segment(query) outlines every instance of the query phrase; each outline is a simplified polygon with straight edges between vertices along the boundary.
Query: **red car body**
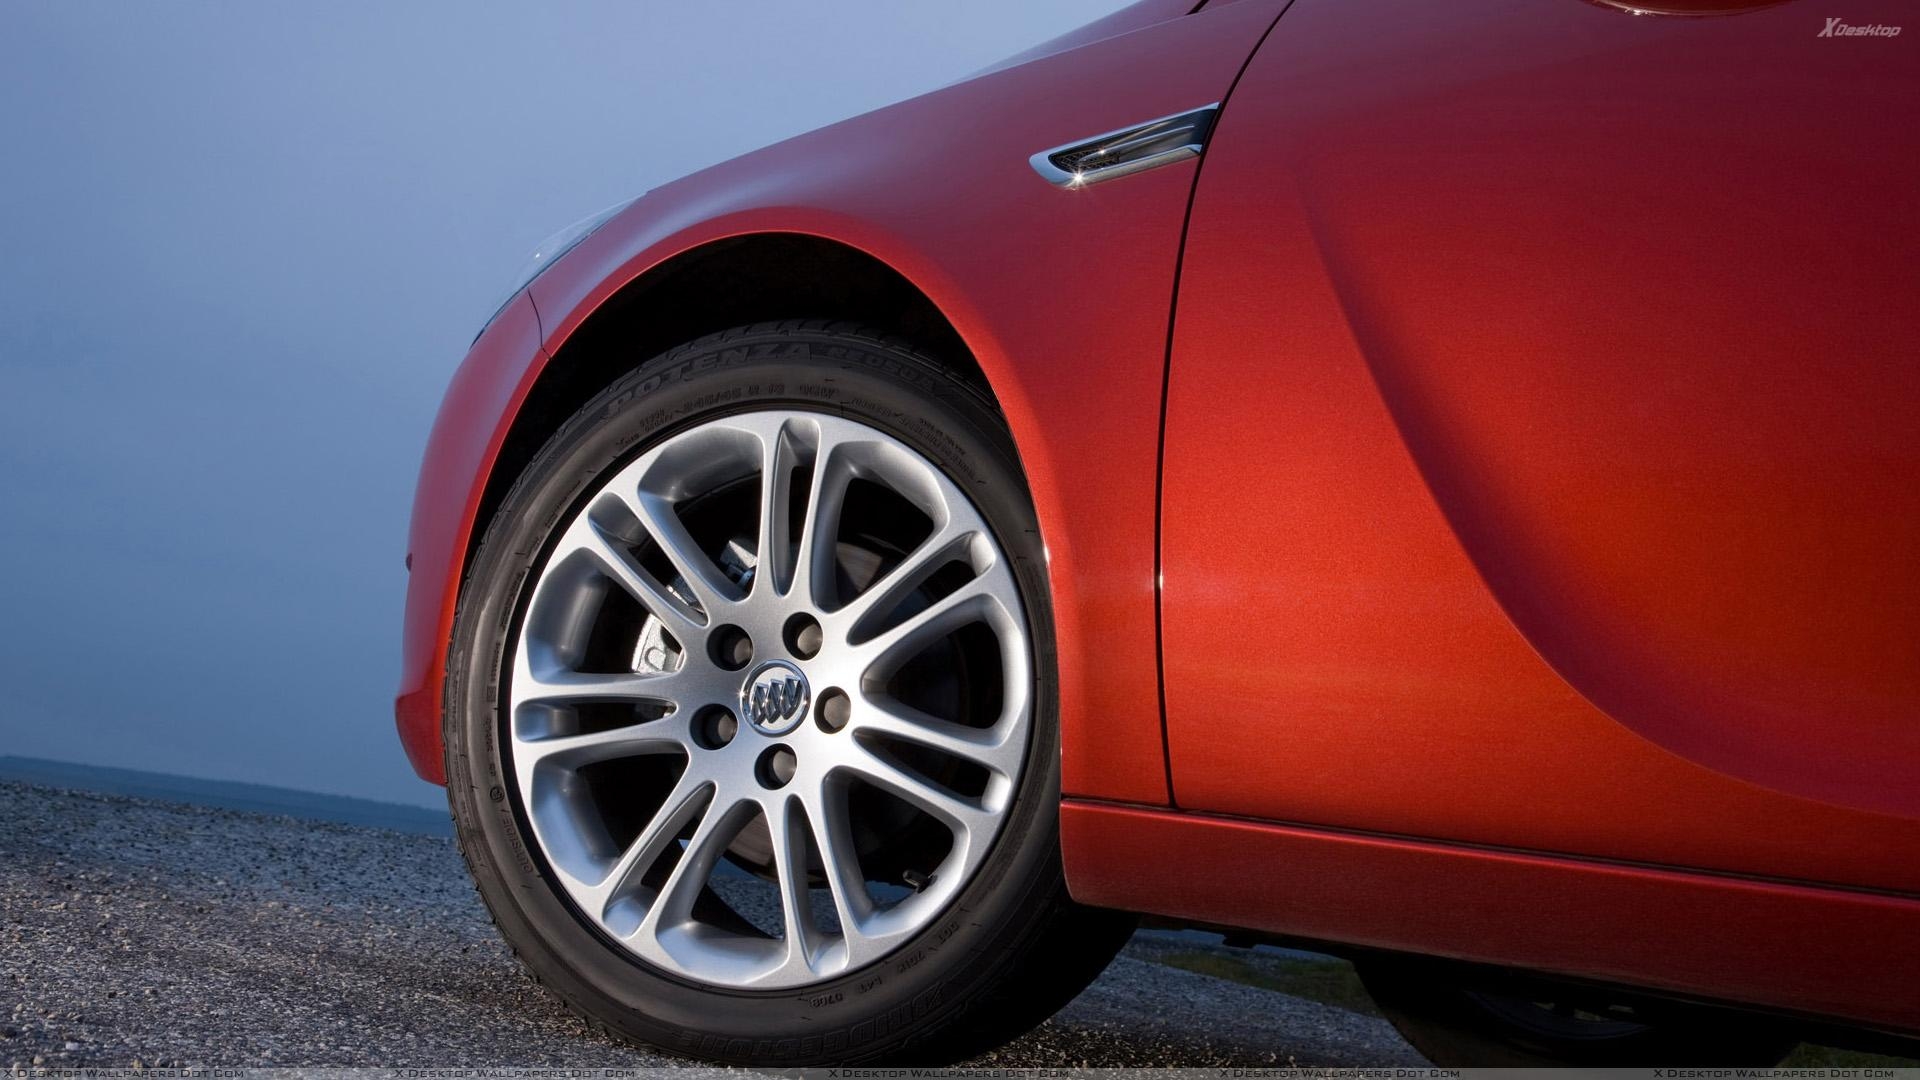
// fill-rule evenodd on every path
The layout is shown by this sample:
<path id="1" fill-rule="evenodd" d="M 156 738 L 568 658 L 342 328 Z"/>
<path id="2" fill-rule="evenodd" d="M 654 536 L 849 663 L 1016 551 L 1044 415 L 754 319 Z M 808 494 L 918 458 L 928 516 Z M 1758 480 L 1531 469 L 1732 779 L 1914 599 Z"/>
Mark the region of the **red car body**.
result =
<path id="1" fill-rule="evenodd" d="M 1064 856 L 1077 899 L 1208 924 L 1550 972 L 1920 1034 L 1920 203 L 1920 59 L 1912 36 L 1830 34 L 1826 10 L 1788 4 L 1666 3 L 1663 16 L 1583 1 L 1150 0 L 973 79 L 757 152 L 650 192 L 591 235 L 500 311 L 462 365 L 434 427 L 414 506 L 399 726 L 415 769 L 443 783 L 439 687 L 465 563 L 504 487 L 595 331 L 687 322 L 665 299 L 699 265 L 717 328 L 781 312 L 713 267 L 755 279 L 767 238 L 853 252 L 927 301 L 980 366 L 1011 426 L 1045 537 L 1059 644 Z M 1205 157 L 1079 190 L 1043 183 L 1027 162 L 1037 149 L 1222 101 Z M 1897 24 L 1904 4 L 1858 0 L 1845 25 Z"/>

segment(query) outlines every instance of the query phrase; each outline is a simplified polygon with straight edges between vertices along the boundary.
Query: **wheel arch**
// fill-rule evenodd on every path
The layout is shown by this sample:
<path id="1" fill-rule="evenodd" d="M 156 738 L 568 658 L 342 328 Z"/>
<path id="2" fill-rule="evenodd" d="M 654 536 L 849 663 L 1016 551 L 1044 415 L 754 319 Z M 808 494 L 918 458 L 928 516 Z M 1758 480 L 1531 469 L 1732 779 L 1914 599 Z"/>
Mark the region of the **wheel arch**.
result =
<path id="1" fill-rule="evenodd" d="M 927 293 L 885 260 L 837 240 L 807 232 L 759 232 L 714 239 L 672 256 L 628 282 L 577 325 L 544 364 L 510 422 L 489 471 L 469 534 L 480 538 L 517 477 L 559 424 L 613 380 L 654 356 L 698 337 L 744 324 L 790 318 L 828 318 L 855 321 L 904 339 L 969 381 L 998 405 L 992 382 L 949 318 Z M 478 545 L 470 541 L 462 557 L 463 576 Z"/>

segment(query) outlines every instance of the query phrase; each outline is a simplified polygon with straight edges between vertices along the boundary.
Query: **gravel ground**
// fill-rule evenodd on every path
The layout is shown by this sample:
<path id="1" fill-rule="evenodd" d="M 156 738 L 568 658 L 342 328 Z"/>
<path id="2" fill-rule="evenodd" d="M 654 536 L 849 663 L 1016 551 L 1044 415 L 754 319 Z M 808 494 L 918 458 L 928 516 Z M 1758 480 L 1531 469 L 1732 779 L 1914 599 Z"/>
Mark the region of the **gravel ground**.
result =
<path id="1" fill-rule="evenodd" d="M 435 837 L 0 782 L 0 1066 L 650 1066 L 676 1063 L 593 1034 L 522 973 L 487 921 L 450 840 Z M 1069 1007 L 1031 1033 L 972 1064 L 991 1067 L 1148 1066 L 1417 1066 L 1424 1063 L 1383 1021 L 1275 993 L 1154 964 L 1135 948 Z"/>

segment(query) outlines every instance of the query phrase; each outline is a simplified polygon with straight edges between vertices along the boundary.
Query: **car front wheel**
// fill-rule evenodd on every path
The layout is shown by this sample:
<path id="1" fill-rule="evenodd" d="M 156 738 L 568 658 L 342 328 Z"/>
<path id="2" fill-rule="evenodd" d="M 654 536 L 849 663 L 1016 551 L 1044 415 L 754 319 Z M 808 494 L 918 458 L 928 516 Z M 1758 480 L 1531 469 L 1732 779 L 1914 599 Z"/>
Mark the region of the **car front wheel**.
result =
<path id="1" fill-rule="evenodd" d="M 1039 534 L 1007 431 L 991 401 L 971 384 L 899 341 L 847 324 L 786 321 L 713 334 L 644 363 L 575 412 L 526 468 L 490 522 L 458 605 L 445 702 L 449 789 L 460 844 L 496 925 L 536 977 L 603 1030 L 691 1056 L 754 1065 L 956 1060 L 1013 1036 L 1057 1009 L 1100 971 L 1124 939 L 1130 920 L 1071 903 L 1057 854 L 1058 752 L 1049 615 Z"/>

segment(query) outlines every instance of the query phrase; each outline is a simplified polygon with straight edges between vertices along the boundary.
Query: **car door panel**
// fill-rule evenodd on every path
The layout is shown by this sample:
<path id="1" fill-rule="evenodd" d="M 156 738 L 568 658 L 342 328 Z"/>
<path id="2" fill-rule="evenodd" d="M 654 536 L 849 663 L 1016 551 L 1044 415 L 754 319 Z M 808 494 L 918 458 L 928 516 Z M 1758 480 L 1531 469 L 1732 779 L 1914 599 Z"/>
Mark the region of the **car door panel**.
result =
<path id="1" fill-rule="evenodd" d="M 1920 381 L 1914 176 L 1920 78 L 1909 40 L 1819 36 L 1827 20 L 1798 3 L 1716 18 L 1642 17 L 1584 2 L 1297 0 L 1253 60 L 1224 108 L 1199 178 L 1183 263 L 1167 406 L 1161 539 L 1163 652 L 1173 798 L 1182 809 L 1754 875 L 1920 891 L 1920 834 Z M 1899 4 L 1853 4 L 1848 24 L 1899 23 Z"/>

